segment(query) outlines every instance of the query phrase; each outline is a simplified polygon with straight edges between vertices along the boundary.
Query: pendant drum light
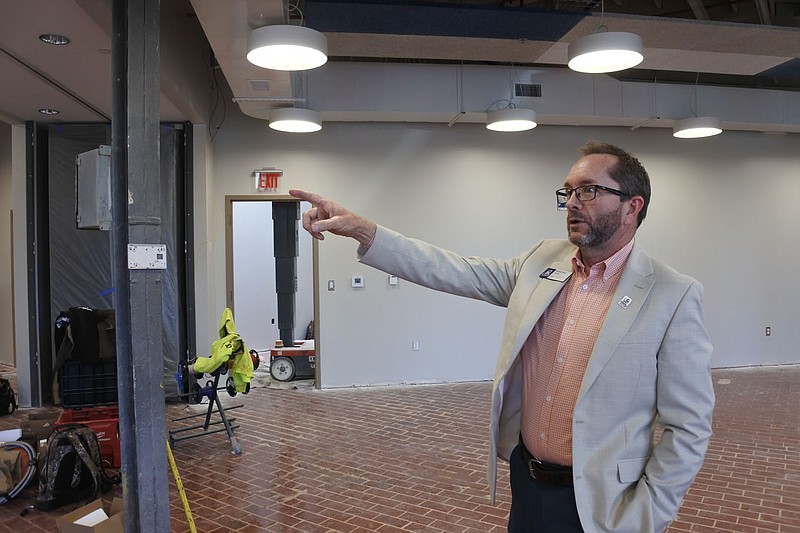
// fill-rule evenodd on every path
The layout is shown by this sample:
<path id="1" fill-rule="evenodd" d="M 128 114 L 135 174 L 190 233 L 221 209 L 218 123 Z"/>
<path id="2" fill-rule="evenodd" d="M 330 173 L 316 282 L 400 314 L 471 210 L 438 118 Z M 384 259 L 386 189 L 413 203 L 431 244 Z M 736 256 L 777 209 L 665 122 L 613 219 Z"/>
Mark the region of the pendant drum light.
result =
<path id="1" fill-rule="evenodd" d="M 641 38 L 638 34 L 623 32 L 599 32 L 576 39 L 568 45 L 568 64 L 569 68 L 578 72 L 589 73 L 601 73 L 614 72 L 634 67 L 643 61 L 643 43 Z"/>
<path id="2" fill-rule="evenodd" d="M 529 130 L 537 127 L 535 110 L 515 107 L 491 111 L 487 113 L 487 117 L 486 128 L 493 131 L 506 132 L 516 132 Z"/>
<path id="3" fill-rule="evenodd" d="M 718 118 L 712 117 L 693 117 L 677 121 L 673 129 L 673 136 L 677 138 L 699 138 L 713 136 L 722 132 L 721 122 Z"/>
<path id="4" fill-rule="evenodd" d="M 319 67 L 327 62 L 327 39 L 322 33 L 307 27 L 291 25 L 273 25 L 254 29 L 250 33 L 248 37 L 248 50 L 247 57 L 248 61 L 259 67 L 282 71 L 290 71 L 307 70 Z"/>
<path id="5" fill-rule="evenodd" d="M 293 133 L 309 133 L 318 131 L 322 129 L 321 113 L 313 110 L 304 108 L 279 108 L 271 111 L 270 116 L 269 127 L 279 131 Z"/>

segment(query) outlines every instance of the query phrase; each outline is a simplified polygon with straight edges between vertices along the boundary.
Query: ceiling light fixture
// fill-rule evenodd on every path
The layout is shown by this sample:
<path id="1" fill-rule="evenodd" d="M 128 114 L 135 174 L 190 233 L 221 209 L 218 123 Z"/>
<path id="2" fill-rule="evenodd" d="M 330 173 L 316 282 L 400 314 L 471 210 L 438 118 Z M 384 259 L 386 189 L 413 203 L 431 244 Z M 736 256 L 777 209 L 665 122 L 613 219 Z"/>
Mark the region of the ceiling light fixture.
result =
<path id="1" fill-rule="evenodd" d="M 631 68 L 642 62 L 644 49 L 641 37 L 637 34 L 625 32 L 608 32 L 604 23 L 604 1 L 601 1 L 601 14 L 600 23 L 595 33 L 580 38 L 568 44 L 568 67 L 575 71 L 585 73 L 603 73 L 614 72 Z"/>
<path id="2" fill-rule="evenodd" d="M 698 116 L 699 98 L 698 86 L 699 86 L 700 73 L 698 71 L 692 93 L 689 100 L 691 113 L 691 117 L 677 121 L 674 125 L 673 130 L 673 136 L 677 138 L 690 138 L 688 139 L 708 137 L 720 134 L 722 132 L 721 119 L 711 116 Z"/>
<path id="3" fill-rule="evenodd" d="M 322 129 L 321 113 L 305 108 L 279 108 L 271 111 L 270 116 L 269 127 L 279 131 L 293 133 L 308 133 L 318 131 Z"/>
<path id="4" fill-rule="evenodd" d="M 65 36 L 56 34 L 42 34 L 38 36 L 42 42 L 53 45 L 65 45 L 70 43 L 70 39 Z"/>
<path id="5" fill-rule="evenodd" d="M 568 64 L 569 68 L 578 72 L 589 73 L 603 73 L 614 72 L 634 67 L 643 61 L 643 43 L 641 37 L 633 33 L 621 32 L 600 32 L 579 38 L 568 45 Z"/>
<path id="6" fill-rule="evenodd" d="M 60 112 L 59 110 L 51 108 L 40 108 L 42 109 L 38 109 L 39 113 L 46 115 L 50 115 L 50 116 L 59 114 Z"/>
<path id="7" fill-rule="evenodd" d="M 713 117 L 693 117 L 677 121 L 673 129 L 673 136 L 677 138 L 699 138 L 713 136 L 723 132 L 720 119 Z"/>
<path id="8" fill-rule="evenodd" d="M 327 38 L 321 33 L 308 27 L 291 25 L 274 25 L 253 29 L 248 36 L 248 50 L 247 57 L 248 61 L 257 66 L 274 70 L 287 71 L 307 70 L 319 67 L 327 62 Z"/>
<path id="9" fill-rule="evenodd" d="M 486 128 L 492 131 L 507 132 L 516 132 L 529 130 L 537 127 L 535 110 L 523 108 L 509 107 L 508 108 L 487 112 Z"/>

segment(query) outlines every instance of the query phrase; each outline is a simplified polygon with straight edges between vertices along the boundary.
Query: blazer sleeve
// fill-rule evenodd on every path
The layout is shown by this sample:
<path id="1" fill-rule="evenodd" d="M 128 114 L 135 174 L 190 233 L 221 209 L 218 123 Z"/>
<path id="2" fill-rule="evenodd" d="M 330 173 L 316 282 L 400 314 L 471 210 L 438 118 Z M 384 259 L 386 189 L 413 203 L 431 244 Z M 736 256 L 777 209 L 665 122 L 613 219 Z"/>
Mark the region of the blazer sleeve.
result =
<path id="1" fill-rule="evenodd" d="M 447 293 L 471 298 L 506 307 L 511 297 L 521 266 L 532 250 L 515 258 L 504 260 L 463 256 L 416 239 L 409 238 L 382 226 L 378 226 L 376 235 L 368 251 L 361 245 L 358 250 L 358 259 L 363 263 L 422 286 Z"/>

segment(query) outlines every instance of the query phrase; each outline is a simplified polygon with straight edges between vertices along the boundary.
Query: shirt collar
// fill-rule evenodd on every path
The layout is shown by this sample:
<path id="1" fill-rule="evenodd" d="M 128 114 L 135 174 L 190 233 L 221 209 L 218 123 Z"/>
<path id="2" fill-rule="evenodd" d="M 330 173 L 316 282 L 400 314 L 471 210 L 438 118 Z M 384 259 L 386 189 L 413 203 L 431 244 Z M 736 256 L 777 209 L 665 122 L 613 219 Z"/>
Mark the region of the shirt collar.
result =
<path id="1" fill-rule="evenodd" d="M 614 254 L 605 260 L 594 265 L 589 269 L 582 263 L 580 250 L 578 250 L 572 260 L 573 268 L 573 273 L 581 273 L 585 276 L 588 277 L 592 271 L 598 272 L 602 272 L 604 282 L 618 273 L 623 269 L 632 250 L 634 243 L 633 237 L 629 242 Z"/>

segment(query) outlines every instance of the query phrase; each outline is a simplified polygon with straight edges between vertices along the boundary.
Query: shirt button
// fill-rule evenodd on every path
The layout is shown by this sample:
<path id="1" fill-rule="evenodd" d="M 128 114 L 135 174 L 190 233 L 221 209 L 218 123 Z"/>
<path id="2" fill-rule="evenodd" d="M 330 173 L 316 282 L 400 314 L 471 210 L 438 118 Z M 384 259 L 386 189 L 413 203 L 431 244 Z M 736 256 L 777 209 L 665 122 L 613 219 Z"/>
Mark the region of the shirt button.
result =
<path id="1" fill-rule="evenodd" d="M 584 284 L 583 286 L 582 284 L 582 289 L 586 290 L 587 289 L 589 288 L 588 284 Z"/>
<path id="2" fill-rule="evenodd" d="M 547 402 L 551 402 L 552 400 L 552 395 L 547 394 L 549 395 L 546 396 L 546 400 Z"/>
<path id="3" fill-rule="evenodd" d="M 541 441 L 545 439 L 545 433 L 540 433 L 539 437 Z"/>
<path id="4" fill-rule="evenodd" d="M 571 326 L 575 324 L 575 320 L 573 319 L 569 319 L 567 324 Z"/>
<path id="5" fill-rule="evenodd" d="M 557 362 L 559 363 L 563 363 L 564 362 L 564 358 L 560 356 L 557 358 Z"/>

